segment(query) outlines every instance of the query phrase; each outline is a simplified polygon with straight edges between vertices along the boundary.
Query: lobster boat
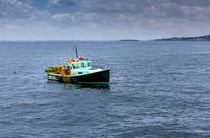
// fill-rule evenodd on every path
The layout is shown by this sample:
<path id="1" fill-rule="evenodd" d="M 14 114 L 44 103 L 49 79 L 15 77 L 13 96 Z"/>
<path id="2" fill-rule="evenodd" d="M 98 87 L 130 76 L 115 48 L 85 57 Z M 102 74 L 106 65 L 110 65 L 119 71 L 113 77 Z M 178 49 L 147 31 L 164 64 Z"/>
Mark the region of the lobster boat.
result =
<path id="1" fill-rule="evenodd" d="M 65 61 L 63 65 L 56 66 L 52 66 L 46 69 L 45 72 L 46 72 L 48 76 L 48 80 L 52 80 L 62 82 L 68 83 L 79 84 L 87 86 L 94 86 L 105 87 L 109 87 L 110 69 L 97 68 L 93 68 L 91 65 L 91 61 L 87 58 L 80 57 L 80 58 L 73 59 L 75 58 L 69 58 Z"/>

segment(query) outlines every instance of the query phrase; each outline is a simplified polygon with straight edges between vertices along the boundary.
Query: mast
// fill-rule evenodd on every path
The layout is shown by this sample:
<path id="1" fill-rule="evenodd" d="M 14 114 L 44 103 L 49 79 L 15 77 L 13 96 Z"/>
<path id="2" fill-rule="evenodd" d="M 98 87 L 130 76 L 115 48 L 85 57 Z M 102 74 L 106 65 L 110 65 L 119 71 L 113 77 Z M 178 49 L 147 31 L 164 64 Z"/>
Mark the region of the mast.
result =
<path id="1" fill-rule="evenodd" d="M 75 46 L 76 58 L 78 58 L 78 55 L 76 43 Z"/>

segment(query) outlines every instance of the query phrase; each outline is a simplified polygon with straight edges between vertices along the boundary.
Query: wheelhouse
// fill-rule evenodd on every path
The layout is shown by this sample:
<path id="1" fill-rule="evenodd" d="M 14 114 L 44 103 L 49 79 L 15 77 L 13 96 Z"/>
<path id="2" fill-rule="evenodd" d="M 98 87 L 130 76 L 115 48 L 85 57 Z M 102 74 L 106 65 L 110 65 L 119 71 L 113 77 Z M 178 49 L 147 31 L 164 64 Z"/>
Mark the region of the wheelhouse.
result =
<path id="1" fill-rule="evenodd" d="M 83 69 L 87 69 L 91 68 L 91 62 L 89 61 L 81 61 L 77 62 L 73 62 L 69 65 L 66 66 L 70 66 L 70 67 L 72 70 L 81 69 L 79 70 Z"/>
<path id="2" fill-rule="evenodd" d="M 91 62 L 86 58 L 79 58 L 75 60 L 73 59 L 69 60 L 69 59 L 65 62 L 64 63 L 65 69 L 66 67 L 68 72 L 69 70 L 69 74 L 72 75 L 82 75 L 87 74 L 89 73 L 89 69 L 93 68 L 91 66 Z"/>

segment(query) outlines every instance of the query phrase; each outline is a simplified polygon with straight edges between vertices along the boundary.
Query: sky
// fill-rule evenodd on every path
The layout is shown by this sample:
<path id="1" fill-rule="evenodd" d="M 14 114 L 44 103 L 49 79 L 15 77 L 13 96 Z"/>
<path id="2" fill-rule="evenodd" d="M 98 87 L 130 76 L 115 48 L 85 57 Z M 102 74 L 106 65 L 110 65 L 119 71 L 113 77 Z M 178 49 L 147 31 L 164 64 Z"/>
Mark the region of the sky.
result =
<path id="1" fill-rule="evenodd" d="M 210 34 L 210 0 L 0 0 L 0 40 L 112 40 L 131 39 L 146 40 L 162 38 L 195 36 L 206 35 Z"/>

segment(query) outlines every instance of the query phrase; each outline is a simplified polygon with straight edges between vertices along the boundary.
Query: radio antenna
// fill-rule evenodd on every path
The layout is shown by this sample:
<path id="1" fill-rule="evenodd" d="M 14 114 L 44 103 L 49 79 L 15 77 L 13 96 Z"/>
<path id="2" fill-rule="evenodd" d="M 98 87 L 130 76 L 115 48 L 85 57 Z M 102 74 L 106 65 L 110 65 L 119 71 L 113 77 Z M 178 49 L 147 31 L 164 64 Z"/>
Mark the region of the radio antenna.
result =
<path id="1" fill-rule="evenodd" d="M 76 58 L 78 58 L 78 53 L 76 43 L 75 46 Z"/>

